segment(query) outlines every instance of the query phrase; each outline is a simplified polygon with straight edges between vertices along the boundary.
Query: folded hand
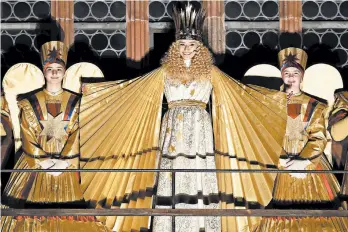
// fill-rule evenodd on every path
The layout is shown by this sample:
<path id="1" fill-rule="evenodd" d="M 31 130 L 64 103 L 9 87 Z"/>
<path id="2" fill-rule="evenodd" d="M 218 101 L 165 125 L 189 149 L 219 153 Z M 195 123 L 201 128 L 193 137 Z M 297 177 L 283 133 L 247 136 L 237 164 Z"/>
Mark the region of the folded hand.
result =
<path id="1" fill-rule="evenodd" d="M 303 160 L 285 159 L 280 159 L 279 164 L 286 170 L 306 170 L 307 166 L 311 164 L 312 163 L 308 160 Z M 307 173 L 289 173 L 291 177 L 300 178 L 302 179 L 306 177 Z"/>
<path id="2" fill-rule="evenodd" d="M 48 169 L 65 169 L 70 166 L 69 162 L 62 160 L 55 160 L 55 164 L 51 167 Z M 54 176 L 58 176 L 63 173 L 61 172 L 50 172 L 48 173 Z"/>

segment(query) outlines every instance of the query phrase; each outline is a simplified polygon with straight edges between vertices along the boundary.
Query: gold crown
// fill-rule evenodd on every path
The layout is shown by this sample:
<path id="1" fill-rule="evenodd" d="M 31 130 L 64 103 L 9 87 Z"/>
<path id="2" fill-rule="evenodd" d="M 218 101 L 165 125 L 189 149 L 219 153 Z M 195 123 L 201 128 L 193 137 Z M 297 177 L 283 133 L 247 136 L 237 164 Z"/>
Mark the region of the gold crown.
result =
<path id="1" fill-rule="evenodd" d="M 66 66 L 68 52 L 68 48 L 63 42 L 57 41 L 51 41 L 42 45 L 41 50 L 41 59 L 42 65 L 44 69 L 47 64 L 54 63 L 58 63 L 64 66 Z"/>
<path id="2" fill-rule="evenodd" d="M 281 50 L 278 54 L 278 58 L 281 71 L 282 70 L 285 68 L 290 67 L 298 67 L 298 64 L 302 69 L 302 71 L 304 71 L 306 67 L 308 57 L 305 51 L 301 49 L 293 47 L 291 47 Z"/>
<path id="3" fill-rule="evenodd" d="M 203 39 L 203 29 L 205 17 L 205 12 L 202 8 L 197 11 L 195 10 L 191 4 L 187 4 L 184 8 L 176 7 L 173 8 L 173 15 L 172 15 L 174 22 L 176 30 L 175 37 L 176 35 L 176 40 L 185 39 L 195 40 L 202 41 Z"/>

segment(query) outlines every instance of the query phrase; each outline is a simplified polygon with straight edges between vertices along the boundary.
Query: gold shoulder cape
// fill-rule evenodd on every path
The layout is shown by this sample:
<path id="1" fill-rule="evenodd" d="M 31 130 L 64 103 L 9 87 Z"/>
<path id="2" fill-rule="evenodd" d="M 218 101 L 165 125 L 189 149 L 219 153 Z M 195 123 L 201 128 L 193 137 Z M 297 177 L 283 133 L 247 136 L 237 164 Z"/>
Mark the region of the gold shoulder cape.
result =
<path id="1" fill-rule="evenodd" d="M 258 169 L 277 168 L 279 157 L 283 153 L 282 144 L 286 126 L 286 97 L 284 93 L 279 92 L 260 87 L 254 89 L 242 84 L 228 76 L 215 67 L 212 74 L 213 92 L 213 123 L 215 146 L 215 153 L 217 169 Z M 267 205 L 272 198 L 272 191 L 276 173 L 221 173 L 217 173 L 219 192 L 233 197 L 234 202 L 222 202 L 221 207 L 223 209 L 258 207 L 263 207 Z M 256 224 L 255 218 L 239 217 L 222 217 L 222 228 L 228 231 L 244 231 L 246 224 L 251 226 Z"/>
<path id="2" fill-rule="evenodd" d="M 84 88 L 80 111 L 81 151 L 81 167 L 85 169 L 153 169 L 157 167 L 157 152 L 158 148 L 164 83 L 163 74 L 163 69 L 159 68 L 142 77 L 122 83 L 116 82 L 110 82 L 87 84 Z M 152 193 L 155 182 L 154 173 L 146 172 L 114 172 L 110 173 L 96 172 L 90 172 L 81 174 L 81 184 L 85 199 L 92 207 L 141 208 L 151 208 Z M 124 223 L 123 231 L 130 231 L 127 225 L 133 228 L 148 227 L 148 217 L 130 217 L 118 217 L 117 223 L 121 228 Z M 107 224 L 112 228 L 115 222 L 116 217 L 108 217 Z"/>
<path id="3" fill-rule="evenodd" d="M 123 83 L 111 82 L 88 84 L 84 87 L 80 116 L 81 138 L 81 164 L 83 169 L 148 169 L 157 168 L 159 161 L 158 147 L 164 86 L 164 68 L 160 68 L 144 76 Z M 282 150 L 281 146 L 285 132 L 286 122 L 286 99 L 285 94 L 265 89 L 257 90 L 248 87 L 234 80 L 216 68 L 212 69 L 213 97 L 213 123 L 215 142 L 217 169 L 258 169 L 275 168 Z M 155 174 L 147 172 L 111 172 L 89 172 L 82 174 L 82 187 L 86 201 L 93 207 L 120 208 L 151 208 Z M 257 173 L 218 173 L 219 191 L 223 194 L 232 195 L 235 202 L 222 202 L 222 208 L 236 208 L 237 203 L 241 203 L 245 208 L 254 203 L 263 206 L 267 205 L 271 199 L 275 174 Z M 140 228 L 148 228 L 149 222 L 149 217 L 107 217 L 106 222 L 109 227 L 113 227 L 118 231 L 140 230 Z M 233 231 L 232 225 L 228 225 L 230 218 L 222 222 L 229 231 Z"/>

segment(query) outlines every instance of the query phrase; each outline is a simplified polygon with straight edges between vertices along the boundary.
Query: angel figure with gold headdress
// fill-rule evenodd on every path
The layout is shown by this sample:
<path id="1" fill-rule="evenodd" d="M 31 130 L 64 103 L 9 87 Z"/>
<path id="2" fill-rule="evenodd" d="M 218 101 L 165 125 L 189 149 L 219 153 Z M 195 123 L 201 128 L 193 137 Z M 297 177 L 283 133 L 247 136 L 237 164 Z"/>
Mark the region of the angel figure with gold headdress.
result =
<path id="1" fill-rule="evenodd" d="M 304 92 L 302 86 L 307 60 L 307 53 L 301 49 L 293 47 L 289 47 L 280 51 L 278 55 L 280 66 L 281 77 L 284 83 L 280 89 L 287 94 L 287 123 L 285 136 L 283 142 L 284 153 L 279 159 L 280 168 L 286 170 L 332 170 L 331 165 L 324 152 L 327 141 L 325 120 L 327 108 L 326 104 L 321 102 Z M 277 175 L 273 191 L 273 205 L 275 208 L 296 209 L 340 209 L 340 203 L 338 196 L 339 190 L 339 184 L 334 174 L 328 173 L 281 173 Z M 329 217 L 264 217 L 255 231 L 317 231 L 347 231 L 348 221 L 346 218 Z"/>
<path id="2" fill-rule="evenodd" d="M 14 101 L 9 107 L 12 118 L 18 118 L 20 129 L 21 155 L 15 165 L 15 169 L 71 169 L 72 172 L 16 172 L 12 173 L 2 196 L 2 203 L 13 208 L 29 207 L 42 208 L 85 207 L 83 196 L 80 186 L 79 175 L 72 170 L 79 168 L 79 159 L 80 151 L 78 114 L 80 95 L 62 88 L 62 84 L 66 66 L 68 48 L 63 42 L 53 41 L 43 44 L 41 54 L 43 69 L 43 73 L 34 65 L 23 63 L 13 66 L 4 77 L 5 97 L 7 92 L 10 101 L 12 100 L 11 95 L 17 87 L 28 90 L 34 86 L 38 87 L 46 80 L 45 86 L 23 95 L 19 96 L 19 117 L 15 115 L 16 107 Z M 82 217 L 78 216 L 58 217 L 50 217 L 31 217 L 27 216 L 3 217 L 1 225 L 2 231 L 110 231 L 103 225 L 94 217 Z M 15 137 L 20 135 L 16 132 Z"/>
<path id="3" fill-rule="evenodd" d="M 227 209 L 264 208 L 272 198 L 272 191 L 275 175 L 271 173 L 244 173 L 216 172 L 216 169 L 275 169 L 282 150 L 281 146 L 285 132 L 286 118 L 286 94 L 268 90 L 258 91 L 248 87 L 231 78 L 214 66 L 211 54 L 202 42 L 205 14 L 202 9 L 196 10 L 189 4 L 183 8 L 174 8 L 173 17 L 176 29 L 176 39 L 163 59 L 161 67 L 141 77 L 120 83 L 108 82 L 85 84 L 80 108 L 81 166 L 85 169 L 114 169 L 113 173 L 97 172 L 82 173 L 81 185 L 84 192 L 84 197 L 91 207 L 118 208 L 195 209 Z M 99 217 L 114 231 L 141 231 L 150 229 L 161 232 L 172 231 L 192 232 L 205 231 L 248 231 L 258 222 L 258 218 L 236 217 L 221 217 L 212 215 L 207 217 L 163 216 L 129 216 Z M 161 120 L 163 94 L 168 102 L 168 110 Z M 157 175 L 152 172 L 131 171 L 135 169 L 157 169 L 162 171 Z M 206 111 L 207 103 L 212 95 L 212 116 Z M 174 169 L 187 169 L 193 172 L 165 172 Z M 203 169 L 209 172 L 195 172 L 196 169 Z"/>

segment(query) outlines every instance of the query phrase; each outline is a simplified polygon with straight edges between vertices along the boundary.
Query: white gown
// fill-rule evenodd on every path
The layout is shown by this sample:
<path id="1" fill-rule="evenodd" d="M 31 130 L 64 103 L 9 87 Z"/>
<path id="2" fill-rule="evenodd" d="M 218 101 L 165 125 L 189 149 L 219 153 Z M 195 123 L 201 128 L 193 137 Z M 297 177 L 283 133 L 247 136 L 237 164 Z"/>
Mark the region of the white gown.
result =
<path id="1" fill-rule="evenodd" d="M 213 134 L 211 118 L 204 106 L 181 106 L 172 107 L 167 111 L 163 119 L 161 130 L 160 143 L 160 148 L 162 152 L 160 159 L 160 169 L 216 169 L 213 145 Z M 175 172 L 175 208 L 200 209 L 214 209 L 219 208 L 219 199 L 216 172 L 211 172 L 203 173 Z M 175 84 L 166 78 L 164 90 L 165 95 L 169 104 L 179 101 L 186 100 L 193 100 L 208 103 L 212 89 L 212 85 L 210 80 L 196 81 L 184 84 Z M 201 231 L 210 232 L 221 231 L 221 226 L 220 217 L 215 216 L 205 217 L 195 217 L 175 216 L 175 232 L 197 232 Z M 156 208 L 172 209 L 172 186 L 173 178 L 171 173 L 165 173 L 161 172 L 158 176 L 158 182 L 157 193 L 155 199 Z M 168 216 L 156 216 L 153 221 L 153 232 L 172 232 L 172 217 Z"/>

